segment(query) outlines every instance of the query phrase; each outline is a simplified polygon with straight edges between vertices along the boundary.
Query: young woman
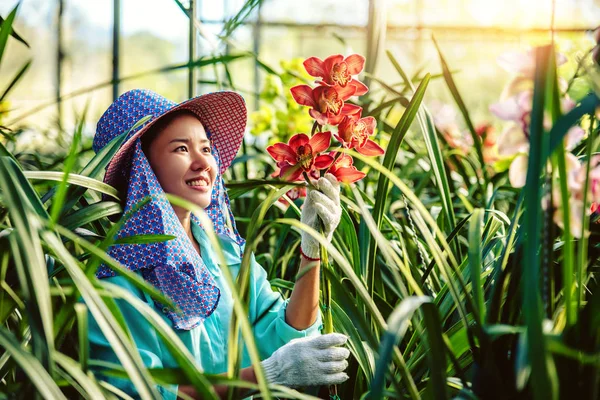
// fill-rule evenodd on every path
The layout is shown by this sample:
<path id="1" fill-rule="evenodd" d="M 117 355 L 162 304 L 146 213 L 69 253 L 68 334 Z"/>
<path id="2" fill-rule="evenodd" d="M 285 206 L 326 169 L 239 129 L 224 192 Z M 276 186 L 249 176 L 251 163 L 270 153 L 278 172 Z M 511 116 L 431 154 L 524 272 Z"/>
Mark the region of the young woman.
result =
<path id="1" fill-rule="evenodd" d="M 146 125 L 130 132 L 107 168 L 105 182 L 118 188 L 124 199 L 124 213 L 128 212 L 144 199 L 151 199 L 123 223 L 117 238 L 143 234 L 168 234 L 176 237 L 166 242 L 131 245 L 127 244 L 111 246 L 109 254 L 130 270 L 135 271 L 169 297 L 180 308 L 174 311 L 157 302 L 106 266 L 99 267 L 97 277 L 125 289 L 157 310 L 172 327 L 205 373 L 221 374 L 227 370 L 228 331 L 233 309 L 231 292 L 222 275 L 221 268 L 229 268 L 235 279 L 239 271 L 245 241 L 238 235 L 221 176 L 237 153 L 245 131 L 246 110 L 243 98 L 234 92 L 212 93 L 176 104 L 148 90 L 132 90 L 119 97 L 100 118 L 94 140 L 94 150 L 98 152 L 121 133 L 129 131 L 137 121 L 148 115 L 153 115 Z M 252 258 L 249 288 L 249 317 L 268 382 L 294 387 L 340 383 L 346 380 L 348 350 L 342 347 L 347 338 L 342 334 L 320 335 L 321 317 L 318 306 L 319 288 L 319 244 L 312 236 L 302 233 L 300 270 L 309 269 L 295 284 L 290 298 L 286 300 L 272 290 L 263 268 Z M 150 323 L 128 302 L 120 300 L 118 304 L 143 362 L 149 368 L 174 368 L 178 365 Z M 329 174 L 315 182 L 316 190 L 309 190 L 300 219 L 317 230 L 321 224 L 329 241 L 340 220 L 339 183 Z M 204 209 L 212 221 L 227 262 L 221 267 L 198 218 L 186 209 L 170 204 L 164 193 L 176 195 Z M 91 358 L 115 363 L 119 361 L 99 326 L 91 319 L 89 335 Z M 160 386 L 156 388 L 164 398 L 176 399 L 178 392 L 193 396 L 197 395 L 192 387 Z M 255 383 L 254 368 L 244 350 L 241 378 Z M 136 395 L 135 387 L 127 380 L 102 377 L 130 395 Z M 217 393 L 224 394 L 226 388 L 217 387 Z"/>

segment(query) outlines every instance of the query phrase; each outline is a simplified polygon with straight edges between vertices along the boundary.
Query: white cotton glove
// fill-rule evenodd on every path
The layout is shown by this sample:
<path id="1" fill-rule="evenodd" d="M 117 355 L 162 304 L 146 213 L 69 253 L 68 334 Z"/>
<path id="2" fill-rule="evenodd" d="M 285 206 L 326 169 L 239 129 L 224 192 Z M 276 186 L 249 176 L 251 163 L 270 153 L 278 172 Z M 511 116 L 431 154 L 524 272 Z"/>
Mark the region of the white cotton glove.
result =
<path id="1" fill-rule="evenodd" d="M 316 181 L 311 182 L 318 190 L 308 188 L 301 216 L 301 222 L 309 226 L 318 231 L 322 228 L 323 234 L 330 243 L 334 232 L 340 221 L 342 212 L 340 204 L 340 185 L 334 175 L 328 173 Z M 316 239 L 306 232 L 302 232 L 301 247 L 302 252 L 307 256 L 311 258 L 320 258 L 320 250 L 319 243 Z"/>
<path id="2" fill-rule="evenodd" d="M 282 385 L 290 387 L 310 386 L 340 384 L 348 379 L 348 375 L 343 372 L 348 366 L 347 359 L 350 353 L 348 349 L 340 346 L 346 343 L 347 337 L 339 332 L 330 334 L 307 337 L 292 340 L 274 352 L 271 357 L 261 362 L 265 372 L 266 379 L 269 383 Z"/>

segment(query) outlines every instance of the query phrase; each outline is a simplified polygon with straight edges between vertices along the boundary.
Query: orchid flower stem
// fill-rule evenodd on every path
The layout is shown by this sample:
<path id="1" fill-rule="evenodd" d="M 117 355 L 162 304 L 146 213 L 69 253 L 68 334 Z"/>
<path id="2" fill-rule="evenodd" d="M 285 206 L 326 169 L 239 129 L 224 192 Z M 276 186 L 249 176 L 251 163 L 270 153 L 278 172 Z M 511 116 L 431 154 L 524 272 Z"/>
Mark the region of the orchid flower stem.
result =
<path id="1" fill-rule="evenodd" d="M 324 246 L 320 247 L 321 266 L 322 270 L 321 275 L 321 281 L 323 299 L 322 301 L 324 310 L 323 315 L 324 334 L 334 333 L 331 303 L 331 285 L 329 280 L 326 275 L 325 270 L 330 268 L 327 250 Z M 337 385 L 330 385 L 329 390 L 330 398 L 334 399 L 339 398 L 337 395 Z M 324 230 L 321 222 L 319 220 L 319 232 L 323 235 Z"/>
<path id="2" fill-rule="evenodd" d="M 311 134 L 311 136 L 315 134 L 316 131 L 317 133 L 317 128 L 319 132 L 320 130 L 320 126 L 318 122 L 316 121 L 315 121 L 312 127 Z"/>
<path id="3" fill-rule="evenodd" d="M 312 184 L 310 178 L 307 173 L 304 170 L 303 175 L 307 184 L 311 189 L 318 190 L 318 188 Z"/>
<path id="4" fill-rule="evenodd" d="M 323 316 L 324 334 L 333 333 L 333 322 L 331 304 L 331 285 L 323 270 L 330 268 L 327 251 L 325 247 L 320 246 L 321 270 L 322 268 L 321 279 Z M 329 385 L 330 398 L 337 398 L 337 385 Z M 303 171 L 303 175 L 308 185 L 315 190 L 319 190 L 311 182 L 307 173 Z M 317 230 L 322 234 L 324 234 L 324 229 L 321 221 L 319 219 Z"/>

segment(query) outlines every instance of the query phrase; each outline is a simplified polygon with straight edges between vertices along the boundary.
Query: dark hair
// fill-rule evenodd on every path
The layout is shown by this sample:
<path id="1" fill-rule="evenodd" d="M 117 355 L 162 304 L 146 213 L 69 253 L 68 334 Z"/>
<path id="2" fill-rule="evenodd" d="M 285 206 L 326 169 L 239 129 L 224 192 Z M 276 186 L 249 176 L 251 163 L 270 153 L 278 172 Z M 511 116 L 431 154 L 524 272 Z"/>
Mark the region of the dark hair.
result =
<path id="1" fill-rule="evenodd" d="M 140 139 L 143 151 L 147 158 L 149 158 L 149 149 L 152 143 L 157 136 L 161 132 L 177 117 L 183 115 L 189 115 L 199 120 L 198 115 L 191 111 L 186 109 L 182 109 L 169 114 L 159 119 L 149 128 L 147 132 L 142 135 Z"/>

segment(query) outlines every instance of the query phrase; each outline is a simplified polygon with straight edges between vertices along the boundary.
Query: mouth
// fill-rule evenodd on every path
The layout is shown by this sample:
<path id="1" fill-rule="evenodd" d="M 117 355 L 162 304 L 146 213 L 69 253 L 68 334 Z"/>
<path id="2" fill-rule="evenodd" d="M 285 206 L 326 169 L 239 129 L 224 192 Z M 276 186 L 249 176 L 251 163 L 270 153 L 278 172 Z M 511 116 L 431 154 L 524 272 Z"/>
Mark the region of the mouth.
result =
<path id="1" fill-rule="evenodd" d="M 206 177 L 194 177 L 196 178 L 189 179 L 185 181 L 186 185 L 195 190 L 206 191 L 210 188 L 211 184 L 209 179 Z"/>

